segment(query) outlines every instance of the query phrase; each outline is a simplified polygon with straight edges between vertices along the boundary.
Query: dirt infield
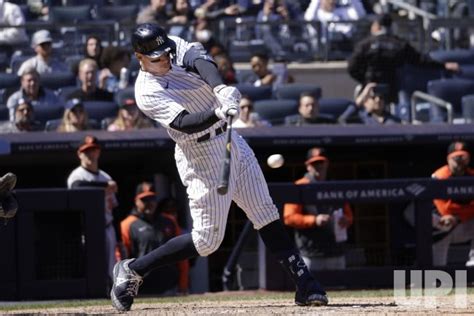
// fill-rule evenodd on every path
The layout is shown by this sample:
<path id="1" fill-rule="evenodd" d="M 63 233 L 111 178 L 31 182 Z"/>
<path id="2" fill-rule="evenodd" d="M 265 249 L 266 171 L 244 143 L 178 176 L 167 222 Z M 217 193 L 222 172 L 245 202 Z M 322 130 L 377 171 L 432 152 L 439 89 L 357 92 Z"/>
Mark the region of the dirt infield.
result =
<path id="1" fill-rule="evenodd" d="M 474 308 L 470 302 L 474 302 L 474 294 L 468 294 L 467 299 L 467 307 L 456 308 L 454 295 L 450 295 L 436 298 L 434 305 L 425 308 L 423 299 L 413 300 L 408 304 L 397 304 L 392 296 L 365 297 L 359 293 L 353 296 L 340 296 L 335 293 L 333 298 L 330 294 L 330 305 L 323 307 L 303 307 L 295 306 L 290 293 L 273 295 L 266 292 L 257 292 L 245 292 L 245 298 L 242 292 L 218 293 L 188 296 L 181 299 L 175 297 L 174 302 L 170 302 L 165 299 L 155 299 L 151 300 L 139 299 L 127 315 L 246 315 L 371 315 L 393 315 L 397 314 L 414 315 L 455 314 L 474 315 Z M 22 309 L 8 310 L 2 308 L 0 314 L 59 314 L 78 315 L 89 314 L 102 315 L 119 314 L 109 305 L 101 305 L 91 306 L 84 301 L 84 306 L 62 307 L 48 306 Z"/>

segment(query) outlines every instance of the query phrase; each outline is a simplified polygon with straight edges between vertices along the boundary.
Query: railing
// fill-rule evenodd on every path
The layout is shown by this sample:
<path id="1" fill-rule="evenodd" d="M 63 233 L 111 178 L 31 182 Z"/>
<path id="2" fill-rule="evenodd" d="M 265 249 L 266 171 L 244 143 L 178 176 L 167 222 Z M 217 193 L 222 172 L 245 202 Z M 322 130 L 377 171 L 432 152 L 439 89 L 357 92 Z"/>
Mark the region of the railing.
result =
<path id="1" fill-rule="evenodd" d="M 416 91 L 412 94 L 411 101 L 411 110 L 412 124 L 418 124 L 423 122 L 416 119 L 417 108 L 416 105 L 417 100 L 423 100 L 428 102 L 432 105 L 441 107 L 447 110 L 447 123 L 452 125 L 454 119 L 453 114 L 453 108 L 452 104 L 448 102 L 441 99 L 420 91 Z"/>

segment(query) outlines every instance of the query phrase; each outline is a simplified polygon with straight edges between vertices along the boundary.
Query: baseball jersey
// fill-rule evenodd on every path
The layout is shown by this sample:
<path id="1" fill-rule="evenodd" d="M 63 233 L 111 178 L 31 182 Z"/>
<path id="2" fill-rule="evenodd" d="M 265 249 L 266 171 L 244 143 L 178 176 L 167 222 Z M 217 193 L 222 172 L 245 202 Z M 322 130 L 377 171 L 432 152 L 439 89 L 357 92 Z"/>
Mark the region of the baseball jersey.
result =
<path id="1" fill-rule="evenodd" d="M 67 184 L 68 188 L 73 188 L 74 182 L 78 181 L 97 182 L 107 183 L 109 181 L 113 180 L 112 177 L 105 172 L 99 169 L 98 173 L 94 173 L 86 169 L 81 166 L 79 166 L 71 172 L 67 180 Z M 112 211 L 118 204 L 115 194 L 109 191 L 106 195 L 106 225 L 111 224 L 113 219 Z"/>
<path id="2" fill-rule="evenodd" d="M 171 138 L 177 143 L 193 140 L 194 141 L 201 136 L 206 134 L 224 123 L 219 121 L 209 128 L 198 133 L 188 134 L 172 129 L 168 126 L 176 118 L 178 114 L 185 110 L 191 113 L 201 112 L 218 107 L 218 102 L 210 86 L 204 83 L 198 74 L 186 71 L 183 67 L 183 61 L 184 55 L 189 48 L 195 45 L 201 45 L 196 43 L 189 43 L 177 37 L 169 36 L 169 38 L 176 42 L 176 55 L 173 59 L 173 63 L 170 71 L 166 75 L 158 76 L 140 70 L 135 85 L 135 96 L 139 109 L 147 116 L 154 120 L 158 121 L 162 126 L 166 127 Z"/>

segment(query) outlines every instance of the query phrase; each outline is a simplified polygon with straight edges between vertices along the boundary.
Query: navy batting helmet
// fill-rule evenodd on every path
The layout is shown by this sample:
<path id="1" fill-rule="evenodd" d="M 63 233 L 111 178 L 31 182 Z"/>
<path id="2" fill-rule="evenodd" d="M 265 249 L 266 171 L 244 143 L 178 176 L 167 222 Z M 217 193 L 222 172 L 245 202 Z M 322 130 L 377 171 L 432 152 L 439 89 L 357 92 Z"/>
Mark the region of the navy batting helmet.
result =
<path id="1" fill-rule="evenodd" d="M 166 31 L 158 25 L 153 23 L 145 23 L 137 26 L 132 34 L 131 42 L 135 52 L 140 53 L 152 58 L 156 58 L 160 56 L 164 53 L 174 53 L 176 48 L 175 42 L 168 38 Z"/>

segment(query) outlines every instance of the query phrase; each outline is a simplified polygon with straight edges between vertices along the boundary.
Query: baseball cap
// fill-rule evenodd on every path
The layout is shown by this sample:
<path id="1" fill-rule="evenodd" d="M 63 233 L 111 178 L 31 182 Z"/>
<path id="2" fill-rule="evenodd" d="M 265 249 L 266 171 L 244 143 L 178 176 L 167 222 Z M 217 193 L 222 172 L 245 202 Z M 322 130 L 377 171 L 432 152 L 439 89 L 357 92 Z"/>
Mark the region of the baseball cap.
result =
<path id="1" fill-rule="evenodd" d="M 454 141 L 456 142 L 452 142 L 448 147 L 448 152 L 447 150 L 448 158 L 449 158 L 457 156 L 467 156 L 469 157 L 470 155 L 468 147 L 466 143 L 462 141 Z"/>
<path id="2" fill-rule="evenodd" d="M 127 98 L 123 99 L 119 105 L 122 108 L 127 108 L 129 106 L 135 106 L 137 105 L 135 99 L 133 98 Z"/>
<path id="3" fill-rule="evenodd" d="M 50 32 L 47 30 L 40 30 L 36 32 L 35 32 L 32 37 L 32 41 L 31 44 L 33 48 L 43 43 L 51 42 L 53 41 Z"/>
<path id="4" fill-rule="evenodd" d="M 156 198 L 156 193 L 154 192 L 153 185 L 149 182 L 145 182 L 147 181 L 139 183 L 136 189 L 136 193 L 135 200 L 140 199 L 142 200 L 146 198 L 150 198 L 151 197 Z"/>
<path id="5" fill-rule="evenodd" d="M 87 135 L 83 140 L 79 146 L 78 148 L 78 152 L 83 152 L 89 149 L 91 149 L 95 148 L 99 149 L 101 148 L 97 138 L 95 136 Z"/>
<path id="6" fill-rule="evenodd" d="M 305 165 L 308 165 L 318 161 L 329 161 L 327 157 L 325 155 L 325 150 L 322 148 L 318 147 L 314 147 L 310 149 L 309 149 L 307 153 L 307 158 L 305 162 Z"/>
<path id="7" fill-rule="evenodd" d="M 65 109 L 71 110 L 73 108 L 79 105 L 83 106 L 83 104 L 81 100 L 77 98 L 73 98 L 73 99 L 68 100 L 65 105 Z"/>

